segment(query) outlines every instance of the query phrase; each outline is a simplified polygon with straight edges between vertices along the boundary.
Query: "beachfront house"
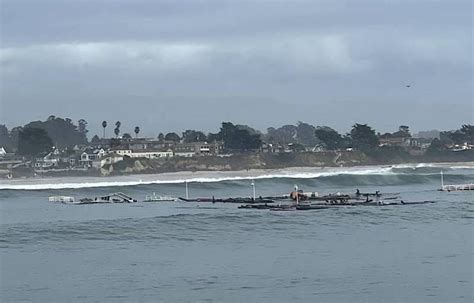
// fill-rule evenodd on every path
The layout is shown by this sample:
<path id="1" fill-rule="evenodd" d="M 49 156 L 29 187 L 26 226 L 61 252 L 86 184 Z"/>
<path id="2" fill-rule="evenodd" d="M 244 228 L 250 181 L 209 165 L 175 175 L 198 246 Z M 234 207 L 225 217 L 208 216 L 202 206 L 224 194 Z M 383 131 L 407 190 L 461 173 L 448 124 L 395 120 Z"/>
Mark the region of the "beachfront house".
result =
<path id="1" fill-rule="evenodd" d="M 59 160 L 61 160 L 57 157 L 57 153 L 54 152 L 56 151 L 52 151 L 45 156 L 43 157 L 36 158 L 34 165 L 35 169 L 51 169 L 58 166 L 59 164 Z"/>
<path id="2" fill-rule="evenodd" d="M 154 139 L 144 138 L 133 138 L 128 141 L 125 145 L 128 149 L 133 150 L 149 150 L 168 149 L 173 147 L 176 143 L 173 141 L 166 141 L 164 140 L 162 141 Z"/>
<path id="3" fill-rule="evenodd" d="M 284 152 L 284 148 L 281 144 L 277 143 L 269 143 L 263 142 L 261 147 L 261 151 L 264 153 L 282 153 Z"/>
<path id="4" fill-rule="evenodd" d="M 449 147 L 449 151 L 450 150 L 454 152 L 458 152 L 471 150 L 474 146 L 474 145 L 468 144 L 468 142 L 464 142 L 463 144 L 455 144 Z"/>
<path id="5" fill-rule="evenodd" d="M 170 158 L 174 156 L 173 151 L 170 149 L 166 149 L 162 150 L 158 149 L 148 149 L 146 150 L 131 150 L 131 152 L 128 156 L 132 158 L 146 158 L 150 159 L 165 158 Z"/>
<path id="6" fill-rule="evenodd" d="M 96 168 L 102 168 L 103 166 L 113 164 L 122 161 L 124 157 L 123 155 L 120 155 L 116 153 L 109 153 L 103 157 L 95 160 L 93 161 L 92 166 Z"/>
<path id="7" fill-rule="evenodd" d="M 202 142 L 180 143 L 174 147 L 174 156 L 185 157 L 202 156 L 206 155 L 210 156 L 217 155 L 221 153 L 223 148 L 222 144 L 218 142 L 210 143 L 204 141 Z"/>
<path id="8" fill-rule="evenodd" d="M 111 148 L 107 151 L 107 155 L 108 154 L 114 153 L 122 156 L 130 156 L 132 152 L 132 150 L 127 147 L 113 147 L 115 148 Z"/>
<path id="9" fill-rule="evenodd" d="M 191 143 L 179 143 L 181 144 L 177 144 L 174 149 L 174 155 L 178 157 L 192 157 L 196 155 L 196 148 L 195 144 Z"/>
<path id="10" fill-rule="evenodd" d="M 101 158 L 106 154 L 104 149 L 100 148 L 102 149 L 87 149 L 82 152 L 80 156 L 79 164 L 85 167 L 92 167 L 94 161 Z"/>

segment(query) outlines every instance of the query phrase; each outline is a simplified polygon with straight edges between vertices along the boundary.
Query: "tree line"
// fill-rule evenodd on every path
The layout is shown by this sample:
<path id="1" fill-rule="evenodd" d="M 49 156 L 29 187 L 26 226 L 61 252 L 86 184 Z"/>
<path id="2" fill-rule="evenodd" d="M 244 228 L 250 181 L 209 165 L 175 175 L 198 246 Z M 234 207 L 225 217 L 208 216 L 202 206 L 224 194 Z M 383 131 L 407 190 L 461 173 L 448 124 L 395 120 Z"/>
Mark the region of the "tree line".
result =
<path id="1" fill-rule="evenodd" d="M 220 129 L 217 133 L 208 133 L 197 130 L 185 130 L 180 136 L 177 132 L 161 133 L 157 136 L 157 140 L 164 141 L 188 143 L 207 141 L 207 142 L 223 142 L 224 148 L 229 151 L 252 151 L 260 149 L 264 143 L 278 145 L 285 147 L 290 146 L 295 150 L 304 150 L 308 147 L 318 146 L 328 150 L 336 150 L 350 148 L 368 152 L 378 149 L 380 140 L 392 138 L 407 138 L 411 137 L 409 126 L 401 125 L 398 130 L 392 133 L 378 133 L 368 124 L 355 123 L 347 134 L 342 134 L 327 126 L 315 126 L 301 121 L 294 125 L 284 125 L 280 127 L 270 127 L 263 133 L 247 125 L 234 124 L 230 122 L 222 122 Z M 10 130 L 4 125 L 0 125 L 0 146 L 4 147 L 11 152 L 15 152 L 21 155 L 37 155 L 51 151 L 55 147 L 61 149 L 69 149 L 77 145 L 89 145 L 88 137 L 87 120 L 81 119 L 75 123 L 70 119 L 51 116 L 44 121 L 34 121 L 20 127 L 16 127 Z M 474 125 L 466 124 L 457 130 L 440 132 L 439 138 L 434 139 L 432 151 L 441 150 L 447 145 L 451 144 L 474 143 Z M 115 137 L 106 139 L 106 131 L 109 124 L 106 120 L 101 123 L 103 130 L 102 138 L 95 134 L 90 142 L 94 144 L 103 143 L 105 139 L 111 145 L 119 145 L 124 141 L 133 139 L 131 133 L 121 133 L 122 122 L 118 121 L 112 124 Z M 137 139 L 141 130 L 139 126 L 135 126 L 132 131 Z"/>

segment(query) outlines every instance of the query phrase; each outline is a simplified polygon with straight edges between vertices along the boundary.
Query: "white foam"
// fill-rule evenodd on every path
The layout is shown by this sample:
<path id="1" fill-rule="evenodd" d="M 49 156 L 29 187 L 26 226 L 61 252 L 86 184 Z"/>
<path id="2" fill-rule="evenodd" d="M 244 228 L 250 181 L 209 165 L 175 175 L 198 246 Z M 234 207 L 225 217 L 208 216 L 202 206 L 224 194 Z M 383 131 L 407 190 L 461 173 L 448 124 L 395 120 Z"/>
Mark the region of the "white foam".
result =
<path id="1" fill-rule="evenodd" d="M 201 172 L 202 177 L 186 178 L 178 178 L 178 173 L 173 178 L 173 174 L 163 175 L 156 175 L 140 176 L 148 180 L 138 179 L 130 179 L 131 177 L 126 177 L 131 180 L 109 181 L 102 181 L 106 178 L 114 179 L 114 177 L 95 178 L 91 183 L 84 180 L 89 178 L 73 178 L 78 182 L 47 182 L 47 179 L 35 180 L 15 181 L 5 184 L 0 184 L 0 190 L 46 190 L 69 189 L 94 188 L 101 187 L 119 187 L 156 184 L 177 184 L 186 182 L 203 183 L 213 183 L 225 181 L 232 181 L 258 179 L 290 178 L 295 179 L 309 179 L 334 176 L 343 175 L 386 175 L 393 174 L 390 167 L 376 167 L 374 168 L 347 168 L 345 169 L 333 168 L 329 170 L 313 169 L 317 172 L 308 172 L 307 168 L 297 169 L 304 172 L 294 171 L 295 169 L 273 171 L 267 171 L 263 170 L 259 171 L 239 172 L 225 172 Z M 215 174 L 220 175 L 224 174 L 224 176 L 218 176 L 214 177 Z M 158 179 L 150 179 L 154 177 L 158 177 Z M 183 177 L 181 172 L 179 177 Z"/>
<path id="2" fill-rule="evenodd" d="M 463 163 L 435 163 L 404 164 L 389 166 L 372 166 L 328 168 L 308 168 L 310 167 L 264 170 L 205 172 L 182 172 L 158 174 L 105 177 L 76 177 L 56 178 L 34 179 L 10 180 L 0 184 L 0 190 L 48 190 L 71 189 L 93 188 L 104 187 L 122 187 L 139 185 L 162 184 L 178 184 L 186 182 L 203 183 L 214 183 L 226 181 L 233 181 L 257 179 L 275 179 L 279 178 L 302 179 L 311 179 L 328 177 L 342 175 L 354 175 L 358 176 L 367 175 L 403 175 L 408 173 L 398 172 L 393 168 L 407 168 L 432 167 L 459 169 L 474 169 L 474 163 L 470 162 Z"/>
<path id="3" fill-rule="evenodd" d="M 429 163 L 420 163 L 414 164 L 416 163 L 411 164 L 410 163 L 406 164 L 398 164 L 393 166 L 393 168 L 403 169 L 406 168 L 417 169 L 415 168 L 433 167 L 437 167 L 433 164 Z"/>
<path id="4" fill-rule="evenodd" d="M 406 168 L 410 168 L 414 170 L 418 168 L 432 168 L 447 169 L 445 168 L 454 169 L 474 169 L 474 163 L 470 162 L 465 162 L 461 163 L 412 163 L 393 165 L 393 168 L 403 169 Z"/>

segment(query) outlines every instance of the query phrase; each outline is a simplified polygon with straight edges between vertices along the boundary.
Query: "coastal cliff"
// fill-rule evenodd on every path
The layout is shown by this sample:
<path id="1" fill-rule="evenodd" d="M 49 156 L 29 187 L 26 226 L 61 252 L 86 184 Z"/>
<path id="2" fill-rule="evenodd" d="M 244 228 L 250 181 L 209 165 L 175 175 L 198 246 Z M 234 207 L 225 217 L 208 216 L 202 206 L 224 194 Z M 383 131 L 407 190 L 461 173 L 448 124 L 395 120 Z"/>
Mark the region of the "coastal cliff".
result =
<path id="1" fill-rule="evenodd" d="M 200 171 L 237 171 L 257 169 L 282 169 L 292 167 L 344 167 L 374 165 L 392 165 L 406 163 L 464 162 L 474 162 L 474 150 L 459 152 L 447 152 L 434 155 L 411 155 L 407 153 L 391 153 L 387 151 L 377 152 L 346 151 L 282 153 L 255 153 L 215 156 L 177 157 L 153 159 L 124 157 L 122 161 L 111 164 L 107 164 L 98 169 L 93 168 L 50 170 L 36 171 L 32 168 L 18 168 L 9 173 L 15 178 L 42 176 L 48 177 L 67 176 L 111 176 L 141 174 L 154 174 L 185 171 L 193 172 Z"/>
<path id="2" fill-rule="evenodd" d="M 454 153 L 443 155 L 437 155 L 436 157 L 424 156 L 393 155 L 389 157 L 383 157 L 380 155 L 368 155 L 362 152 L 355 151 L 345 152 L 334 152 L 312 153 L 311 152 L 270 154 L 262 153 L 234 155 L 222 157 L 218 156 L 213 156 L 185 158 L 178 157 L 166 159 L 138 159 L 126 158 L 122 161 L 114 164 L 107 165 L 100 169 L 100 175 L 104 176 L 141 173 L 159 173 L 183 171 L 230 171 L 256 169 L 277 169 L 291 167 L 331 167 L 385 164 L 391 164 L 425 162 L 443 162 L 474 161 L 474 151 L 459 153 Z"/>

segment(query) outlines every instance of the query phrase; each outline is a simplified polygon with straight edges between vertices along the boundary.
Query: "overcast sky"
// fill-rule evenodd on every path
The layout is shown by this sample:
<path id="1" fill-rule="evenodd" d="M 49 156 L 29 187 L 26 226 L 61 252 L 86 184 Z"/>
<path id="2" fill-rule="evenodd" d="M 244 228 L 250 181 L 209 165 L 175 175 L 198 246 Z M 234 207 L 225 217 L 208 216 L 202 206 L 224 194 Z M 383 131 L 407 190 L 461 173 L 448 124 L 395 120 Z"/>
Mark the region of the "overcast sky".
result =
<path id="1" fill-rule="evenodd" d="M 122 121 L 122 132 L 133 131 L 134 126 L 140 126 L 144 135 L 155 136 L 160 132 L 181 131 L 189 128 L 216 131 L 221 121 L 231 121 L 252 126 L 262 130 L 267 127 L 303 121 L 316 125 L 327 125 L 346 132 L 354 122 L 368 123 L 380 131 L 393 131 L 401 124 L 409 125 L 413 130 L 458 128 L 461 123 L 474 123 L 473 94 L 472 20 L 473 9 L 471 0 L 433 1 L 429 0 L 279 1 L 163 1 L 1 0 L 1 34 L 0 73 L 1 85 L 0 124 L 5 123 L 10 127 L 54 115 L 87 120 L 92 134 L 100 133 L 100 121 Z"/>

